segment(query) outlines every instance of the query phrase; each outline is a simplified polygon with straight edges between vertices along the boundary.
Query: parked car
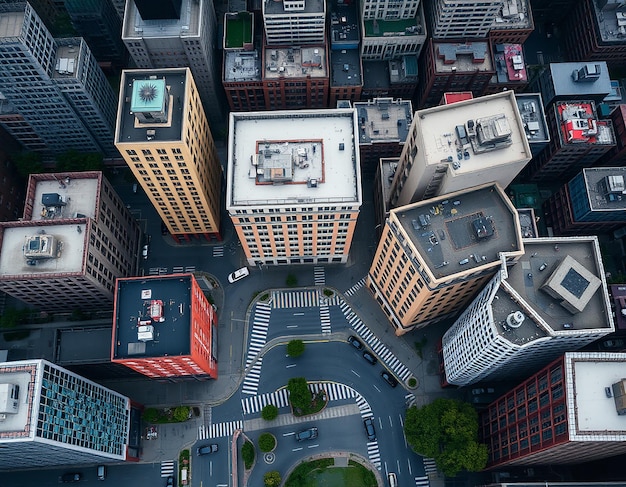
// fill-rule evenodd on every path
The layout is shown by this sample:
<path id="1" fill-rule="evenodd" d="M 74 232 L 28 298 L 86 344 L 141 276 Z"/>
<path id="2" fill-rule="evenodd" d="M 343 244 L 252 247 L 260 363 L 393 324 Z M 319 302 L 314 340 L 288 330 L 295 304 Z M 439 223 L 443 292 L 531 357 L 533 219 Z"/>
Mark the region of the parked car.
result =
<path id="1" fill-rule="evenodd" d="M 352 336 L 352 335 L 348 337 L 348 343 L 358 350 L 360 350 L 363 348 L 363 344 L 354 336 Z"/>
<path id="2" fill-rule="evenodd" d="M 248 276 L 249 274 L 249 270 L 247 267 L 243 267 L 239 269 L 228 275 L 228 279 L 230 283 L 233 283 Z"/>
<path id="3" fill-rule="evenodd" d="M 97 468 L 97 478 L 102 481 L 105 480 L 106 476 L 106 466 L 104 465 L 99 465 Z"/>
<path id="4" fill-rule="evenodd" d="M 373 354 L 368 351 L 364 351 L 362 355 L 364 356 L 362 357 L 372 365 L 374 365 L 377 363 L 377 359 Z"/>
<path id="5" fill-rule="evenodd" d="M 625 343 L 623 339 L 609 339 L 602 342 L 602 346 L 605 348 L 610 349 L 616 349 L 623 348 Z"/>
<path id="6" fill-rule="evenodd" d="M 495 392 L 493 388 L 475 388 L 471 390 L 473 396 L 474 395 L 478 395 L 487 393 L 491 393 L 490 394 Z"/>
<path id="7" fill-rule="evenodd" d="M 173 476 L 169 476 L 167 479 L 166 487 L 173 487 L 174 485 L 174 478 Z"/>
<path id="8" fill-rule="evenodd" d="M 395 388 L 398 384 L 398 382 L 396 378 L 389 372 L 385 370 L 381 372 L 381 376 L 390 386 Z"/>
<path id="9" fill-rule="evenodd" d="M 68 473 L 64 473 L 61 477 L 61 482 L 65 483 L 76 482 L 80 481 L 82 478 L 82 474 L 77 472 L 66 472 Z"/>
<path id="10" fill-rule="evenodd" d="M 312 427 L 307 429 L 306 429 L 299 432 L 295 434 L 295 437 L 297 441 L 309 440 L 314 439 L 318 437 L 318 428 L 316 427 Z"/>
<path id="11" fill-rule="evenodd" d="M 364 420 L 364 427 L 366 432 L 367 438 L 370 441 L 374 441 L 376 440 L 376 436 L 373 418 L 372 419 L 371 417 Z"/>
<path id="12" fill-rule="evenodd" d="M 216 444 L 208 444 L 210 445 L 205 445 L 198 447 L 197 452 L 199 456 L 210 454 L 218 451 L 218 445 Z"/>

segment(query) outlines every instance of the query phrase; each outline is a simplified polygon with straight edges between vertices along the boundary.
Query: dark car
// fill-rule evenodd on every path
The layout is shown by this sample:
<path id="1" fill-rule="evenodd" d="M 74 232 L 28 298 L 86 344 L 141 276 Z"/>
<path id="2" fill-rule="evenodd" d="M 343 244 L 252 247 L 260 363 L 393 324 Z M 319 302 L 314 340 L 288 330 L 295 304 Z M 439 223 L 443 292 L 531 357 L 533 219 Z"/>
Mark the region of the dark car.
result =
<path id="1" fill-rule="evenodd" d="M 167 479 L 166 487 L 173 487 L 174 485 L 174 478 L 173 476 L 169 476 Z"/>
<path id="2" fill-rule="evenodd" d="M 354 336 L 352 336 L 352 335 L 348 337 L 348 343 L 358 350 L 360 350 L 363 348 L 363 344 Z"/>
<path id="3" fill-rule="evenodd" d="M 208 444 L 210 445 L 205 445 L 198 447 L 197 452 L 199 456 L 210 454 L 218 451 L 218 445 L 216 444 Z"/>
<path id="4" fill-rule="evenodd" d="M 623 339 L 609 339 L 602 342 L 602 346 L 605 348 L 610 349 L 616 349 L 623 348 L 625 343 Z"/>
<path id="5" fill-rule="evenodd" d="M 367 351 L 363 352 L 363 358 L 367 361 L 372 365 L 374 365 L 377 363 L 377 359 L 374 355 Z"/>
<path id="6" fill-rule="evenodd" d="M 398 383 L 397 379 L 389 372 L 385 370 L 381 372 L 381 376 L 391 387 L 395 387 L 399 384 Z"/>
<path id="7" fill-rule="evenodd" d="M 373 418 L 372 419 L 371 417 L 364 420 L 364 427 L 366 432 L 367 438 L 370 441 L 374 441 L 376 440 L 376 436 Z"/>
<path id="8" fill-rule="evenodd" d="M 312 427 L 305 430 L 303 430 L 295 434 L 296 441 L 300 441 L 314 439 L 318 437 L 318 428 L 316 427 Z"/>
<path id="9" fill-rule="evenodd" d="M 65 483 L 76 482 L 80 481 L 82 477 L 83 476 L 79 473 L 75 472 L 66 472 L 68 473 L 64 473 L 61 477 L 61 482 Z"/>

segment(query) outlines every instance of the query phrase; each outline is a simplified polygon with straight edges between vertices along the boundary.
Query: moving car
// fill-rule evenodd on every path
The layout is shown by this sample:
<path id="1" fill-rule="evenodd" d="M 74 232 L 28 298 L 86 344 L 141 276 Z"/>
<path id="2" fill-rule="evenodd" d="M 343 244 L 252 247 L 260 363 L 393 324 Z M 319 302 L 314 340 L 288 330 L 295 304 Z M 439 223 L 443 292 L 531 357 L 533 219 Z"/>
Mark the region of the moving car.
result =
<path id="1" fill-rule="evenodd" d="M 170 476 L 167 478 L 166 487 L 173 487 L 174 485 L 174 477 L 172 476 Z"/>
<path id="2" fill-rule="evenodd" d="M 375 365 L 377 362 L 377 358 L 371 353 L 367 351 L 363 352 L 363 358 L 367 361 L 372 365 Z"/>
<path id="3" fill-rule="evenodd" d="M 248 276 L 249 274 L 249 270 L 247 267 L 243 267 L 239 269 L 228 275 L 228 279 L 230 283 L 233 283 Z"/>
<path id="4" fill-rule="evenodd" d="M 97 478 L 102 481 L 105 480 L 106 476 L 106 466 L 104 465 L 99 465 L 97 468 Z"/>
<path id="5" fill-rule="evenodd" d="M 395 473 L 391 472 L 389 473 L 388 474 L 388 479 L 389 487 L 398 487 L 397 478 Z"/>
<path id="6" fill-rule="evenodd" d="M 82 479 L 82 475 L 80 473 L 76 472 L 66 472 L 68 473 L 64 473 L 61 477 L 61 482 L 65 483 L 76 482 L 80 481 Z"/>
<path id="7" fill-rule="evenodd" d="M 370 417 L 364 420 L 364 427 L 366 432 L 367 438 L 370 441 L 374 441 L 376 440 L 376 436 L 373 418 L 371 417 Z"/>
<path id="8" fill-rule="evenodd" d="M 312 427 L 305 430 L 303 430 L 295 434 L 296 441 L 300 441 L 314 439 L 318 437 L 318 428 L 316 427 Z"/>
<path id="9" fill-rule="evenodd" d="M 396 378 L 389 372 L 385 370 L 381 372 L 381 376 L 390 386 L 395 388 L 397 386 L 398 382 Z"/>
<path id="10" fill-rule="evenodd" d="M 352 335 L 348 337 L 348 343 L 358 350 L 360 350 L 363 348 L 363 344 L 354 336 L 352 336 Z"/>
<path id="11" fill-rule="evenodd" d="M 199 456 L 210 454 L 218 451 L 218 445 L 216 444 L 208 444 L 210 445 L 205 445 L 198 447 L 197 452 Z"/>

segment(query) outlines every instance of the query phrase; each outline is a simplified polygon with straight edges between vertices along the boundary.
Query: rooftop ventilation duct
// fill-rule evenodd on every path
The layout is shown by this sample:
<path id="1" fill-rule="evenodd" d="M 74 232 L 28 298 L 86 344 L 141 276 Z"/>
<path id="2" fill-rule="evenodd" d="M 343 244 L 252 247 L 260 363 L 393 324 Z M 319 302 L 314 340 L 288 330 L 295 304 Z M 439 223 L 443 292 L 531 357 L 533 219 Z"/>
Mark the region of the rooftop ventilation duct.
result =
<path id="1" fill-rule="evenodd" d="M 520 311 L 516 311 L 509 314 L 506 319 L 507 325 L 512 328 L 519 328 L 522 324 L 524 322 L 525 318 L 524 314 Z"/>

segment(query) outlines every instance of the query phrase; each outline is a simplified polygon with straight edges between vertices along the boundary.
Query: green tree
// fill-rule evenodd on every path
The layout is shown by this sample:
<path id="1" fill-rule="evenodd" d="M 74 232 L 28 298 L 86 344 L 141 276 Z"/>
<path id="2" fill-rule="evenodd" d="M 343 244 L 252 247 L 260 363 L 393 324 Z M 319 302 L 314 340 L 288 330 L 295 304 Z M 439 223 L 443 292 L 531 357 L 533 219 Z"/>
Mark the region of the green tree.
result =
<path id="1" fill-rule="evenodd" d="M 148 423 L 152 423 L 158 419 L 158 413 L 157 409 L 153 408 L 146 408 L 143 412 L 143 420 Z"/>
<path id="2" fill-rule="evenodd" d="M 297 377 L 295 378 L 291 378 L 288 382 L 287 388 L 289 392 L 289 399 L 293 407 L 302 409 L 306 408 L 310 405 L 312 396 L 305 378 L 303 377 Z"/>
<path id="3" fill-rule="evenodd" d="M 78 171 L 103 170 L 103 158 L 101 154 L 97 153 L 80 153 L 74 150 L 69 150 L 56 157 L 56 169 L 59 171 Z"/>
<path id="4" fill-rule="evenodd" d="M 278 415 L 278 409 L 275 405 L 271 404 L 267 404 L 262 410 L 261 415 L 263 419 L 267 421 L 271 421 L 275 419 Z"/>
<path id="5" fill-rule="evenodd" d="M 24 177 L 27 177 L 31 174 L 35 174 L 44 172 L 41 154 L 37 152 L 29 152 L 23 151 L 13 154 L 11 157 L 19 174 Z"/>
<path id="6" fill-rule="evenodd" d="M 175 421 L 180 422 L 186 421 L 189 417 L 189 407 L 185 406 L 179 406 L 174 409 L 173 416 L 172 416 Z"/>
<path id="7" fill-rule="evenodd" d="M 271 471 L 264 474 L 264 485 L 267 487 L 278 487 L 280 484 L 282 479 L 278 471 Z"/>
<path id="8" fill-rule="evenodd" d="M 303 341 L 298 339 L 290 341 L 287 346 L 287 352 L 288 356 L 294 358 L 298 357 L 304 353 L 305 349 L 305 345 Z"/>
<path id="9" fill-rule="evenodd" d="M 258 441 L 259 449 L 263 452 L 270 452 L 275 448 L 276 444 L 276 438 L 270 433 L 265 432 L 260 435 Z"/>
<path id="10" fill-rule="evenodd" d="M 478 417 L 476 412 L 469 403 L 448 399 L 440 398 L 423 407 L 419 408 L 414 406 L 408 409 L 405 416 L 405 433 L 408 443 L 417 453 L 434 459 L 438 467 L 446 476 L 453 477 L 462 470 L 473 471 L 480 471 L 487 465 L 487 449 L 486 445 L 478 443 Z"/>
<path id="11" fill-rule="evenodd" d="M 242 458 L 244 462 L 245 469 L 249 470 L 252 466 L 254 462 L 255 456 L 255 452 L 254 445 L 250 441 L 246 441 L 242 446 L 241 453 Z"/>

